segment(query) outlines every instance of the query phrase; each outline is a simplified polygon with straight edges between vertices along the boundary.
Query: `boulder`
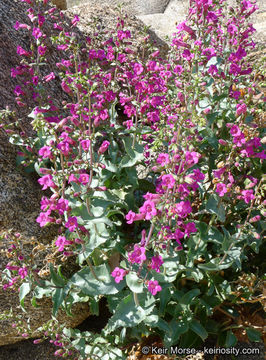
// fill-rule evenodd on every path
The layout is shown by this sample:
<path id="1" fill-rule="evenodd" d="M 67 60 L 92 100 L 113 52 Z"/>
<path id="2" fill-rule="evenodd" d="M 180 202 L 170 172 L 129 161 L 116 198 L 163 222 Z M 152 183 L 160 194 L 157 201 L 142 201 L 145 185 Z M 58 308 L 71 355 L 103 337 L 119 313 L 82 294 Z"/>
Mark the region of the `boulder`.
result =
<path id="1" fill-rule="evenodd" d="M 141 15 L 157 13 L 163 13 L 170 0 L 144 0 L 146 1 L 140 0 L 124 0 L 123 2 L 123 8 L 127 11 L 133 14 L 137 15 Z M 67 0 L 67 8 L 83 5 L 87 7 L 92 7 L 99 6 L 110 9 L 110 10 L 114 9 L 117 5 L 122 3 L 122 1 L 118 0 Z"/>
<path id="2" fill-rule="evenodd" d="M 67 0 L 52 0 L 52 2 L 55 6 L 56 5 L 57 8 L 61 10 L 66 10 L 67 8 Z"/>
<path id="3" fill-rule="evenodd" d="M 4 238 L 4 234 L 12 228 L 12 233 L 21 233 L 23 247 L 25 244 L 25 252 L 29 253 L 35 240 L 42 244 L 50 244 L 57 234 L 56 227 L 40 228 L 36 220 L 40 210 L 40 199 L 43 194 L 37 181 L 37 177 L 27 173 L 16 166 L 16 154 L 18 149 L 10 144 L 4 130 L 0 127 L 0 237 L 3 236 L 0 247 L 0 270 L 4 270 L 6 263 L 10 260 L 5 256 L 9 240 Z M 18 44 L 25 49 L 29 49 L 29 40 L 26 31 L 17 32 L 14 28 L 16 21 L 23 23 L 29 22 L 25 12 L 27 4 L 17 0 L 0 1 L 0 111 L 7 106 L 16 113 L 27 133 L 33 133 L 27 116 L 27 109 L 15 106 L 13 90 L 18 83 L 19 79 L 11 78 L 9 71 L 20 63 L 16 51 Z M 18 294 L 10 289 L 4 290 L 0 285 L 0 315 L 12 307 L 14 316 L 21 314 L 24 321 L 30 320 L 32 330 L 36 329 L 51 318 L 52 303 L 50 299 L 43 299 L 39 301 L 40 308 L 33 308 L 27 300 L 26 303 L 27 313 L 23 313 L 19 306 Z M 70 327 L 75 327 L 89 315 L 88 304 L 76 304 L 73 310 L 73 317 L 67 317 L 64 313 L 59 314 L 60 321 Z M 13 321 L 9 320 L 0 320 L 0 345 L 15 343 L 23 338 L 17 335 L 16 331 L 11 325 Z M 51 88 L 52 94 L 59 99 L 65 99 L 59 85 Z M 39 251 L 36 255 L 36 263 L 41 268 L 47 253 Z M 51 66 L 56 62 L 56 54 L 51 53 L 49 59 Z M 71 268 L 65 271 L 71 272 Z M 9 117 L 5 121 L 9 121 Z"/>
<path id="4" fill-rule="evenodd" d="M 189 1 L 187 0 L 184 1 L 180 0 L 170 0 L 162 14 L 152 12 L 148 13 L 138 13 L 137 17 L 141 20 L 155 32 L 155 34 L 163 40 L 169 43 L 172 35 L 176 30 L 176 25 L 185 20 L 188 13 L 189 5 Z M 265 42 L 266 34 L 266 2 L 263 0 L 257 0 L 257 4 L 259 8 L 251 17 L 251 22 L 252 20 L 254 26 L 257 31 L 254 35 L 254 40 L 261 43 Z M 231 5 L 234 6 L 234 0 L 228 0 Z"/>

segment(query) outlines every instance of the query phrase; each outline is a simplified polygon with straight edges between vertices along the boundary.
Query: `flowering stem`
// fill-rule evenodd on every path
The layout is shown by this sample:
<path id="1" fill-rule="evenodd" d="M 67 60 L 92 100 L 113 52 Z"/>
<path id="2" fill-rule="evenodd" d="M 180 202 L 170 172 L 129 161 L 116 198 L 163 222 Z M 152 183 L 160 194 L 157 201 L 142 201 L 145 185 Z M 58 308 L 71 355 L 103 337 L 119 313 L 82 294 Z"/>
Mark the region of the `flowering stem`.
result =
<path id="1" fill-rule="evenodd" d="M 242 227 L 241 225 L 241 229 L 236 239 L 236 242 L 238 241 L 242 233 L 242 232 L 246 225 L 249 220 L 250 215 L 254 205 L 256 198 L 256 196 L 258 192 L 262 182 L 262 179 L 261 179 L 256 190 L 254 197 L 252 200 L 247 217 Z M 232 242 L 227 251 L 224 255 L 223 257 L 219 263 L 219 265 L 221 265 L 227 257 L 229 252 L 232 248 L 235 243 L 235 242 Z"/>

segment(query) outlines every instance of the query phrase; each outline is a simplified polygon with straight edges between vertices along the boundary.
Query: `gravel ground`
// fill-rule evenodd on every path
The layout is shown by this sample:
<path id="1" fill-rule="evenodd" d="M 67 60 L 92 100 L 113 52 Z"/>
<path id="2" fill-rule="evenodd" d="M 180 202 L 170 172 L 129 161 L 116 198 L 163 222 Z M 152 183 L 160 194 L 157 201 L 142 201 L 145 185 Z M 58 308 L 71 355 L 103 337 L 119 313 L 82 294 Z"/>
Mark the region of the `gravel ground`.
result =
<path id="1" fill-rule="evenodd" d="M 59 350 L 48 341 L 35 345 L 32 340 L 24 340 L 26 341 L 19 342 L 11 345 L 1 346 L 0 349 L 0 360 L 55 360 L 59 358 L 53 355 L 56 350 Z"/>

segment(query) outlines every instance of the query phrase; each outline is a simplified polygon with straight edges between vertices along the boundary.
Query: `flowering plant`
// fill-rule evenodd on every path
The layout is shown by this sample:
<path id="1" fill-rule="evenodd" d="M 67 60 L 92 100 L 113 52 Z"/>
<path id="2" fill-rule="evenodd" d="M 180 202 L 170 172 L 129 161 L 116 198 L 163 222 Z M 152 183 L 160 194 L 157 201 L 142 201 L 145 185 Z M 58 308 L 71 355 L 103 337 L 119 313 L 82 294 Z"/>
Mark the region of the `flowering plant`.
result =
<path id="1" fill-rule="evenodd" d="M 232 304 L 238 304 L 239 295 L 234 295 L 230 284 L 246 265 L 251 252 L 258 254 L 264 227 L 263 176 L 264 144 L 260 116 L 261 103 L 255 104 L 256 83 L 251 66 L 246 59 L 248 50 L 256 46 L 249 36 L 256 30 L 246 20 L 256 9 L 254 2 L 243 0 L 233 8 L 223 1 L 192 0 L 187 20 L 177 26 L 167 58 L 145 40 L 143 53 L 139 54 L 132 45 L 130 31 L 126 29 L 124 19 L 119 17 L 116 31 L 107 38 L 100 32 L 77 42 L 75 30 L 80 18 L 75 17 L 69 29 L 63 19 L 63 15 L 47 5 L 48 1 L 27 1 L 31 25 L 16 23 L 16 29 L 30 32 L 33 42 L 30 51 L 18 47 L 18 53 L 22 58 L 21 65 L 11 71 L 12 76 L 22 78 L 23 86 L 16 86 L 17 104 L 24 108 L 33 98 L 36 104 L 28 111 L 36 136 L 28 137 L 23 133 L 12 135 L 11 141 L 22 146 L 21 163 L 27 167 L 34 166 L 40 177 L 38 181 L 45 193 L 37 221 L 41 227 L 58 224 L 59 235 L 50 246 L 55 262 L 49 266 L 50 279 L 42 279 L 42 269 L 30 267 L 14 245 L 9 252 L 15 255 L 4 273 L 5 287 L 19 285 L 21 306 L 29 293 L 36 299 L 46 296 L 52 296 L 54 317 L 61 307 L 69 313 L 74 302 L 89 301 L 92 313 L 97 313 L 100 298 L 105 296 L 111 316 L 99 337 L 93 336 L 97 349 L 84 341 L 89 334 L 65 329 L 63 333 L 80 358 L 102 356 L 112 359 L 123 358 L 122 348 L 127 340 L 157 333 L 166 345 L 195 346 L 206 339 L 210 330 L 222 334 L 218 340 L 230 347 L 238 341 L 231 328 L 227 329 L 210 318 L 216 309 L 222 309 L 227 299 Z M 53 99 L 43 90 L 46 83 L 59 82 L 65 98 L 62 102 Z M 79 270 L 66 279 L 56 264 L 74 257 Z M 52 72 L 45 73 L 47 47 L 55 48 L 61 58 Z M 55 35 L 48 38 L 42 28 L 49 17 L 53 24 Z M 105 354 L 105 343 L 100 339 L 109 339 L 117 349 Z"/>

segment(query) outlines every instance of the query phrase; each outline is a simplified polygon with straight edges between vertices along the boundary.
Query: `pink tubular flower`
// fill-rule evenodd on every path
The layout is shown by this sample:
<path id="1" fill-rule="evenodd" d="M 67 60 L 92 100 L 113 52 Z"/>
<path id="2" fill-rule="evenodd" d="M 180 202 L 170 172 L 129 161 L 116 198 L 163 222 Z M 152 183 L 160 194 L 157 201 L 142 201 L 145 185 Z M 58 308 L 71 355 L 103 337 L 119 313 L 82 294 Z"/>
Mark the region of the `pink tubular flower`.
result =
<path id="1" fill-rule="evenodd" d="M 56 211 L 57 209 L 60 215 L 63 215 L 65 211 L 69 210 L 68 202 L 69 201 L 63 198 L 60 198 L 57 203 L 56 207 Z"/>
<path id="2" fill-rule="evenodd" d="M 79 179 L 78 179 L 81 184 L 84 185 L 88 184 L 90 179 L 89 175 L 85 173 L 81 173 L 83 174 L 80 174 Z"/>
<path id="3" fill-rule="evenodd" d="M 230 132 L 233 137 L 238 136 L 242 135 L 241 134 L 241 132 L 238 126 L 237 125 L 233 125 L 230 130 Z"/>
<path id="4" fill-rule="evenodd" d="M 175 184 L 175 180 L 173 176 L 170 174 L 166 175 L 163 175 L 162 178 L 162 186 L 167 187 L 165 188 L 171 189 L 173 188 Z"/>
<path id="5" fill-rule="evenodd" d="M 18 46 L 17 49 L 17 54 L 21 56 L 24 56 L 22 55 L 27 56 L 31 56 L 31 53 L 26 51 L 27 50 L 25 50 L 20 46 Z"/>
<path id="6" fill-rule="evenodd" d="M 42 177 L 43 178 L 38 179 L 39 184 L 42 185 L 43 185 L 42 190 L 46 190 L 48 187 L 55 188 L 55 185 L 52 179 L 52 175 L 49 174 Z"/>
<path id="7" fill-rule="evenodd" d="M 148 200 L 144 202 L 143 206 L 139 209 L 140 213 L 145 214 L 145 218 L 146 220 L 150 220 L 155 216 L 157 215 L 157 211 L 155 207 L 155 205 L 153 201 Z"/>
<path id="8" fill-rule="evenodd" d="M 36 40 L 40 38 L 40 36 L 41 38 L 43 34 L 42 33 L 40 29 L 38 28 L 33 28 L 32 34 L 33 36 Z"/>
<path id="9" fill-rule="evenodd" d="M 82 140 L 80 143 L 84 151 L 87 151 L 85 152 L 89 151 L 90 144 L 90 140 L 86 139 L 87 140 Z"/>
<path id="10" fill-rule="evenodd" d="M 108 148 L 110 144 L 110 142 L 108 141 L 104 141 L 100 147 L 98 151 L 99 154 L 103 154 Z"/>
<path id="11" fill-rule="evenodd" d="M 155 194 L 147 192 L 144 196 L 143 194 L 143 198 L 146 200 L 149 200 L 154 202 L 156 205 L 159 201 L 160 202 L 161 195 L 159 194 Z"/>
<path id="12" fill-rule="evenodd" d="M 237 104 L 236 107 L 236 115 L 239 116 L 242 114 L 245 114 L 247 110 L 247 108 L 246 104 L 242 103 L 244 104 Z"/>
<path id="13" fill-rule="evenodd" d="M 65 81 L 64 80 L 61 82 L 61 86 L 64 92 L 65 91 L 66 93 L 70 93 L 72 90 L 71 89 Z"/>
<path id="14" fill-rule="evenodd" d="M 51 212 L 51 210 L 46 211 L 48 212 L 41 212 L 37 219 L 36 220 L 40 225 L 40 227 L 44 227 L 47 224 L 53 221 L 53 218 L 49 216 Z"/>
<path id="15" fill-rule="evenodd" d="M 124 276 L 126 275 L 126 271 L 123 269 L 118 268 L 120 267 L 116 267 L 111 274 L 114 278 L 115 282 L 118 283 L 123 280 Z"/>
<path id="16" fill-rule="evenodd" d="M 146 258 L 145 251 L 146 251 L 145 247 L 140 247 L 136 244 L 135 243 L 133 252 L 128 254 L 128 259 L 132 264 L 137 263 L 139 264 L 146 260 Z"/>
<path id="17" fill-rule="evenodd" d="M 134 68 L 134 72 L 138 75 L 140 75 L 144 70 L 143 66 L 141 64 L 137 63 L 135 63 L 133 67 Z"/>
<path id="18" fill-rule="evenodd" d="M 14 26 L 15 29 L 17 30 L 21 28 L 24 29 L 31 30 L 31 27 L 30 26 L 26 24 L 20 23 L 17 21 L 16 20 L 16 24 Z"/>
<path id="19" fill-rule="evenodd" d="M 79 15 L 75 15 L 73 20 L 71 22 L 73 26 L 76 26 L 77 24 L 80 20 L 78 16 Z"/>
<path id="20" fill-rule="evenodd" d="M 185 155 L 185 158 L 187 165 L 191 166 L 197 163 L 198 163 L 199 159 L 201 155 L 199 153 L 192 151 L 193 152 L 187 151 Z"/>
<path id="21" fill-rule="evenodd" d="M 148 283 L 148 289 L 151 294 L 155 296 L 157 293 L 158 292 L 162 290 L 161 286 L 159 284 L 158 286 L 158 282 L 157 280 L 153 281 L 151 279 Z"/>
<path id="22" fill-rule="evenodd" d="M 152 257 L 151 264 L 151 268 L 155 270 L 159 273 L 160 272 L 160 268 L 163 263 L 163 260 L 161 256 L 159 255 L 157 256 Z"/>
<path id="23" fill-rule="evenodd" d="M 64 141 L 60 142 L 57 146 L 58 150 L 59 148 L 63 154 L 63 155 L 67 156 L 68 155 L 70 151 L 70 147 L 68 142 L 67 141 Z"/>
<path id="24" fill-rule="evenodd" d="M 46 46 L 38 46 L 38 51 L 39 55 L 43 56 L 44 55 L 45 55 L 47 48 Z"/>
<path id="25" fill-rule="evenodd" d="M 181 218 L 183 218 L 187 217 L 188 214 L 192 212 L 192 208 L 189 201 L 182 201 L 178 203 L 176 203 L 174 209 L 174 213 L 178 214 Z"/>
<path id="26" fill-rule="evenodd" d="M 246 203 L 248 204 L 251 200 L 255 199 L 255 197 L 253 193 L 253 190 L 243 190 L 242 192 L 241 190 L 242 197 L 245 202 Z"/>
<path id="27" fill-rule="evenodd" d="M 18 272 L 21 278 L 22 279 L 23 279 L 28 275 L 28 271 L 26 267 L 21 267 L 23 268 L 19 268 Z"/>
<path id="28" fill-rule="evenodd" d="M 136 215 L 131 209 L 126 216 L 127 224 L 132 224 L 134 222 Z"/>
<path id="29" fill-rule="evenodd" d="M 73 182 L 78 183 L 78 179 L 76 178 L 74 174 L 71 174 L 68 179 L 68 183 L 69 183 Z"/>
<path id="30" fill-rule="evenodd" d="M 189 237 L 191 233 L 193 233 L 197 232 L 197 229 L 194 223 L 192 222 L 188 222 L 190 223 L 184 224 L 185 230 L 185 234 Z"/>
<path id="31" fill-rule="evenodd" d="M 17 271 L 19 268 L 19 266 L 11 265 L 11 263 L 9 263 L 6 265 L 6 269 L 10 270 L 11 271 Z"/>
<path id="32" fill-rule="evenodd" d="M 74 232 L 77 227 L 78 227 L 77 218 L 75 217 L 69 217 L 67 223 L 66 222 L 65 227 L 67 227 L 70 232 Z"/>
<path id="33" fill-rule="evenodd" d="M 169 160 L 169 155 L 166 153 L 160 153 L 156 161 L 163 166 L 167 165 L 170 161 Z"/>
<path id="34" fill-rule="evenodd" d="M 262 218 L 261 217 L 260 215 L 257 215 L 253 217 L 248 221 L 251 223 L 253 223 L 258 221 Z"/>
<path id="35" fill-rule="evenodd" d="M 227 190 L 227 188 L 225 184 L 223 183 L 218 183 L 217 182 L 216 191 L 220 197 L 224 196 L 226 194 Z"/>
<path id="36" fill-rule="evenodd" d="M 50 158 L 51 160 L 52 156 L 51 147 L 49 146 L 42 146 L 44 147 L 40 148 L 39 153 L 40 156 L 42 156 L 42 158 Z"/>
<path id="37" fill-rule="evenodd" d="M 64 252 L 64 247 L 67 245 L 71 245 L 72 243 L 72 241 L 68 240 L 63 236 L 59 236 L 55 242 L 55 245 L 58 247 L 58 251 L 62 252 L 63 250 Z"/>
<path id="38" fill-rule="evenodd" d="M 55 79 L 55 75 L 54 72 L 51 72 L 51 73 L 47 75 L 43 78 L 45 81 L 46 82 L 48 82 L 54 79 Z"/>

